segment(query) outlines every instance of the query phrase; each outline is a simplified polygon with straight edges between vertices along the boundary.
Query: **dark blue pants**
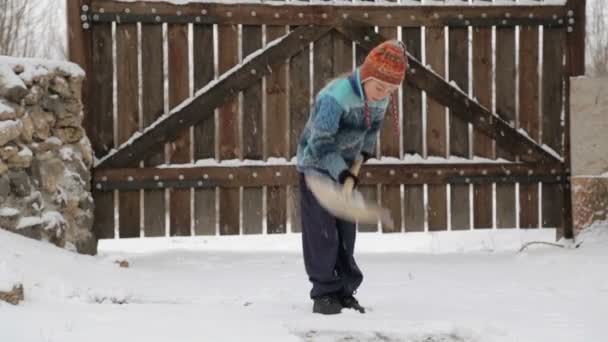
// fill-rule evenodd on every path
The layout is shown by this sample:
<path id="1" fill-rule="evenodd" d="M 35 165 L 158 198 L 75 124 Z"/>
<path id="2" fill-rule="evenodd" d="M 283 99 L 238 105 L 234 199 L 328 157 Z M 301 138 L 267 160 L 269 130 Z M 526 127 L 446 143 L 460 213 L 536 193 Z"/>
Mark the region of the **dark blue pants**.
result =
<path id="1" fill-rule="evenodd" d="M 303 254 L 306 271 L 313 286 L 310 295 L 313 299 L 327 294 L 338 293 L 348 295 L 353 294 L 362 282 L 363 276 L 356 263 L 353 255 L 356 235 L 356 227 L 354 223 L 338 219 L 322 207 L 306 185 L 304 175 L 300 173 L 299 177 L 302 230 Z"/>

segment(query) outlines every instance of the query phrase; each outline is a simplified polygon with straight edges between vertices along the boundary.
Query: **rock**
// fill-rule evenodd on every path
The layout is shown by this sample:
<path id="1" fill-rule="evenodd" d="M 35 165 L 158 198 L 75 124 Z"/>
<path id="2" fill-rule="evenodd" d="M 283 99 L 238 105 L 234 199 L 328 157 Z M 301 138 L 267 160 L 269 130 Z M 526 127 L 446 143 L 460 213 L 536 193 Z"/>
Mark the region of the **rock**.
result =
<path id="1" fill-rule="evenodd" d="M 58 95 L 50 95 L 46 94 L 41 98 L 40 104 L 44 110 L 51 112 L 60 117 L 68 115 L 66 110 L 64 103 Z"/>
<path id="2" fill-rule="evenodd" d="M 59 138 L 55 137 L 50 137 L 45 140 L 45 141 L 39 143 L 38 142 L 36 147 L 36 152 L 41 153 L 43 153 L 49 151 L 58 151 L 63 145 L 62 141 Z"/>
<path id="3" fill-rule="evenodd" d="M 83 117 L 79 115 L 70 115 L 65 117 L 61 118 L 56 122 L 56 126 L 61 127 L 81 127 L 82 125 Z"/>
<path id="4" fill-rule="evenodd" d="M 126 260 L 116 260 L 115 263 L 119 265 L 122 268 L 129 268 L 129 262 Z"/>
<path id="5" fill-rule="evenodd" d="M 21 284 L 17 284 L 13 286 L 12 290 L 8 292 L 0 291 L 0 300 L 7 302 L 13 305 L 18 305 L 19 302 L 24 300 L 24 292 L 23 285 Z"/>
<path id="6" fill-rule="evenodd" d="M 63 98 L 65 99 L 70 98 L 72 97 L 72 93 L 67 82 L 64 78 L 59 76 L 55 76 L 51 81 L 50 83 L 49 90 L 59 95 Z"/>
<path id="7" fill-rule="evenodd" d="M 9 178 L 4 174 L 0 174 L 0 203 L 6 203 L 6 199 L 7 200 L 11 190 Z"/>
<path id="8" fill-rule="evenodd" d="M 42 97 L 43 91 L 43 89 L 38 85 L 33 85 L 30 89 L 28 95 L 24 97 L 24 102 L 25 104 L 30 106 L 37 105 L 40 101 Z"/>
<path id="9" fill-rule="evenodd" d="M 86 236 L 87 237 L 82 237 L 77 240 L 76 241 L 76 249 L 78 253 L 91 255 L 95 255 L 97 254 L 97 250 L 98 242 L 94 235 L 91 233 Z"/>
<path id="10" fill-rule="evenodd" d="M 73 95 L 74 100 L 75 99 L 82 99 L 82 87 L 84 79 L 82 76 L 71 76 L 73 77 L 69 77 L 68 82 Z"/>
<path id="11" fill-rule="evenodd" d="M 31 150 L 27 146 L 23 146 L 21 150 L 17 154 L 10 157 L 7 161 L 8 166 L 12 169 L 23 168 L 29 168 L 31 164 L 33 155 Z"/>
<path id="12" fill-rule="evenodd" d="M 46 153 L 36 157 L 32 164 L 32 170 L 33 178 L 37 180 L 42 190 L 51 194 L 56 192 L 58 183 L 63 175 L 64 175 L 65 167 L 61 160 L 50 152 L 46 152 Z"/>
<path id="13" fill-rule="evenodd" d="M 20 103 L 21 101 L 28 93 L 27 87 L 25 85 L 14 73 L 6 74 L 0 67 L 0 98 L 5 98 L 11 101 L 16 103 Z M 8 81 L 5 77 L 9 77 Z"/>
<path id="14" fill-rule="evenodd" d="M 51 128 L 47 122 L 45 121 L 36 121 L 32 120 L 33 126 L 33 133 L 32 137 L 37 140 L 41 141 L 45 140 L 50 137 L 51 132 Z"/>
<path id="15" fill-rule="evenodd" d="M 7 145 L 0 148 L 0 159 L 5 160 L 6 160 L 13 156 L 17 154 L 19 150 L 18 147 L 17 147 L 13 145 Z"/>
<path id="16" fill-rule="evenodd" d="M 65 108 L 67 112 L 76 115 L 80 115 L 83 109 L 83 105 L 82 104 L 79 100 L 75 99 L 69 99 L 65 101 Z"/>
<path id="17" fill-rule="evenodd" d="M 7 172 L 9 168 L 7 164 L 4 161 L 0 160 L 0 175 L 2 175 Z"/>
<path id="18" fill-rule="evenodd" d="M 5 121 L 0 121 L 0 146 L 6 145 L 7 143 L 16 139 L 21 135 L 22 123 L 16 120 L 7 120 Z"/>
<path id="19" fill-rule="evenodd" d="M 17 114 L 15 110 L 11 104 L 0 99 L 0 121 L 7 120 L 12 120 L 16 118 Z"/>
<path id="20" fill-rule="evenodd" d="M 67 223 L 65 219 L 62 214 L 56 211 L 46 211 L 42 216 L 42 220 L 44 224 L 44 228 L 45 234 L 48 240 L 58 246 L 63 247 L 65 244 L 65 240 L 67 227 Z"/>
<path id="21" fill-rule="evenodd" d="M 21 117 L 20 120 L 22 124 L 21 138 L 24 142 L 29 143 L 33 140 L 32 139 L 34 131 L 34 125 L 32 120 L 28 114 L 27 113 Z"/>
<path id="22" fill-rule="evenodd" d="M 0 210 L 0 227 L 4 229 L 11 230 L 15 230 L 17 226 L 20 219 L 20 212 L 18 209 L 7 207 L 2 207 Z"/>
<path id="23" fill-rule="evenodd" d="M 25 203 L 26 207 L 26 212 L 30 214 L 36 215 L 40 215 L 43 208 L 43 199 L 42 194 L 38 191 L 33 191 L 30 195 L 24 198 L 23 199 L 23 203 Z"/>
<path id="24" fill-rule="evenodd" d="M 18 75 L 24 72 L 25 70 L 24 66 L 21 64 L 16 64 L 13 68 L 13 72 Z"/>
<path id="25" fill-rule="evenodd" d="M 89 193 L 84 194 L 86 195 L 80 197 L 78 205 L 79 208 L 85 212 L 89 213 L 93 213 L 94 209 L 94 203 L 93 199 Z"/>
<path id="26" fill-rule="evenodd" d="M 93 153 L 91 145 L 89 139 L 85 136 L 80 140 L 78 144 L 82 158 L 83 162 L 84 162 L 86 167 L 91 168 L 93 165 Z"/>
<path id="27" fill-rule="evenodd" d="M 31 184 L 30 179 L 28 175 L 25 171 L 21 170 L 12 170 L 7 173 L 7 175 L 10 180 L 11 187 L 11 191 L 20 197 L 25 197 L 31 194 Z"/>
<path id="28" fill-rule="evenodd" d="M 83 129 L 79 127 L 61 127 L 53 130 L 53 134 L 61 139 L 62 142 L 69 144 L 76 143 L 82 139 L 84 135 Z"/>

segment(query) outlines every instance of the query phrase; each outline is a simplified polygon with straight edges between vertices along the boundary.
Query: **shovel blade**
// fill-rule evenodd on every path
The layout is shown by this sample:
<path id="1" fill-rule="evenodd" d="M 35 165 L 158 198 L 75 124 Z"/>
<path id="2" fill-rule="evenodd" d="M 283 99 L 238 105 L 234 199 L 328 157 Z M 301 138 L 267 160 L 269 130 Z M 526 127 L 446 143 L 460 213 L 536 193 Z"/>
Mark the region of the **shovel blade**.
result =
<path id="1" fill-rule="evenodd" d="M 352 196 L 345 195 L 343 189 L 334 182 L 326 177 L 314 175 L 305 175 L 307 185 L 313 194 L 324 208 L 333 215 L 341 219 L 352 222 L 358 222 L 362 224 L 375 224 L 380 220 L 384 226 L 393 229 L 394 225 L 390 213 L 387 209 L 365 200 L 360 193 L 356 191 L 352 192 Z"/>

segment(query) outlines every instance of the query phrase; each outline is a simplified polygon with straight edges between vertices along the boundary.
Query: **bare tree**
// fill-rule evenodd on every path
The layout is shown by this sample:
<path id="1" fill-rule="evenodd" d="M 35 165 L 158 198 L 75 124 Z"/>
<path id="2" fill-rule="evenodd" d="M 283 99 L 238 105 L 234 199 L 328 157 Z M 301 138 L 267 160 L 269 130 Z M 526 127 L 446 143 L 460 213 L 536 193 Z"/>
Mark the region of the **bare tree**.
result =
<path id="1" fill-rule="evenodd" d="M 0 0 L 0 55 L 5 55 L 23 57 L 37 57 L 59 59 L 65 59 L 65 29 L 62 25 L 65 17 L 64 1 L 17 0 Z"/>
<path id="2" fill-rule="evenodd" d="M 590 5 L 588 12 L 588 18 L 589 24 L 587 30 L 588 62 L 589 66 L 589 74 L 593 76 L 608 76 L 608 4 L 603 0 L 595 0 Z"/>

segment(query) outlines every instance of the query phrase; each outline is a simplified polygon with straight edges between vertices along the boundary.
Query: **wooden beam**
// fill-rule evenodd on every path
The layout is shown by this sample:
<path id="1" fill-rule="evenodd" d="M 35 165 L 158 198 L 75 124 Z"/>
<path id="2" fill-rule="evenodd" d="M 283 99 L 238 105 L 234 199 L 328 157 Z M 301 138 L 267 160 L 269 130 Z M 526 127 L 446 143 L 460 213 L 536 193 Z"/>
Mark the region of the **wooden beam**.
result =
<path id="1" fill-rule="evenodd" d="M 586 0 L 568 0 L 566 5 L 567 11 L 566 13 L 568 26 L 567 31 L 567 53 L 568 63 L 567 61 L 568 71 L 570 76 L 581 76 L 585 75 L 585 53 L 586 31 Z"/>
<path id="2" fill-rule="evenodd" d="M 310 27 L 306 26 L 297 29 L 269 44 L 257 54 L 252 54 L 241 63 L 221 76 L 217 81 L 211 82 L 196 93 L 194 97 L 188 99 L 175 108 L 168 114 L 163 115 L 142 133 L 134 135 L 131 139 L 104 157 L 97 163 L 96 168 L 103 168 L 132 166 L 140 160 L 155 152 L 162 147 L 164 143 L 174 140 L 183 129 L 207 120 L 215 108 L 228 102 L 240 91 L 245 89 L 270 72 L 269 66 L 278 63 L 282 63 L 287 59 L 308 46 L 310 42 L 314 41 L 330 31 L 329 27 Z"/>
<path id="3" fill-rule="evenodd" d="M 470 97 L 461 90 L 449 83 L 433 71 L 423 65 L 414 57 L 408 53 L 409 65 L 406 81 L 416 87 L 424 91 L 437 102 L 451 109 L 451 113 L 472 124 L 476 129 L 490 138 L 495 140 L 498 145 L 511 152 L 520 155 L 522 161 L 533 162 L 539 161 L 553 163 L 561 163 L 561 160 L 525 135 L 518 131 L 503 119 L 492 113 L 486 108 Z M 367 49 L 371 49 L 387 39 L 367 28 L 356 26 L 335 28 L 340 32 Z"/>
<path id="4" fill-rule="evenodd" d="M 191 3 L 180 5 L 164 2 L 151 3 L 147 1 L 123 2 L 107 0 L 94 1 L 91 21 L 150 22 L 198 23 L 205 24 L 281 25 L 301 25 L 332 26 L 341 25 L 345 19 L 355 18 L 367 26 L 441 27 L 446 26 L 510 26 L 521 25 L 566 26 L 566 7 L 559 5 L 544 5 L 540 3 L 535 6 L 514 4 L 504 5 L 467 5 L 449 6 L 423 5 L 412 3 L 389 3 L 357 2 L 348 4 L 331 2 L 314 4 L 294 2 L 286 3 L 261 2 L 257 1 L 232 3 L 217 2 Z"/>
<path id="5" fill-rule="evenodd" d="M 298 181 L 298 173 L 294 165 L 262 165 L 260 166 L 240 166 L 236 167 L 222 166 L 189 167 L 109 169 L 95 170 L 93 178 L 94 187 L 97 191 L 145 189 L 180 188 L 200 188 L 253 186 L 274 186 L 295 185 Z M 368 164 L 363 166 L 360 175 L 361 185 L 378 184 L 392 185 L 407 184 L 432 184 L 505 183 L 521 182 L 526 183 L 563 183 L 570 177 L 560 164 L 550 165 L 532 165 L 520 163 L 488 163 L 484 164 L 462 163 L 439 164 L 425 163 L 423 164 Z"/>

